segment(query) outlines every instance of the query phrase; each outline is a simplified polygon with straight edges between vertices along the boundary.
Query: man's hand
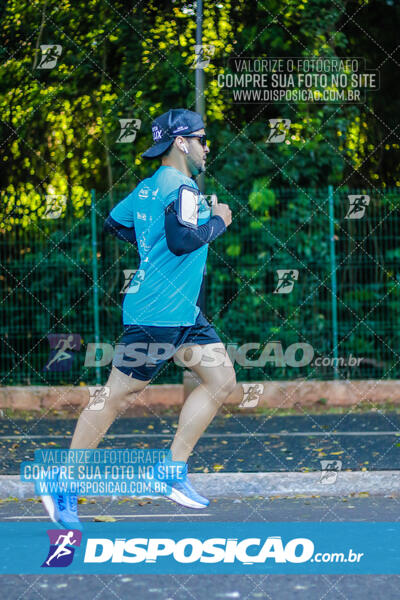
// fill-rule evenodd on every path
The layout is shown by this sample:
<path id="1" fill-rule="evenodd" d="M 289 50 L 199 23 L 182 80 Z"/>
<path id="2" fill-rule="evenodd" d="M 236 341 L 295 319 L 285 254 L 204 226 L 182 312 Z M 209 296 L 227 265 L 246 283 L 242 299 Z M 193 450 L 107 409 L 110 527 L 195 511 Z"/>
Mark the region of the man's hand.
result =
<path id="1" fill-rule="evenodd" d="M 231 224 L 232 220 L 232 214 L 228 204 L 218 203 L 217 199 L 213 202 L 215 202 L 212 207 L 212 216 L 220 216 L 224 221 L 226 227 L 227 227 Z"/>

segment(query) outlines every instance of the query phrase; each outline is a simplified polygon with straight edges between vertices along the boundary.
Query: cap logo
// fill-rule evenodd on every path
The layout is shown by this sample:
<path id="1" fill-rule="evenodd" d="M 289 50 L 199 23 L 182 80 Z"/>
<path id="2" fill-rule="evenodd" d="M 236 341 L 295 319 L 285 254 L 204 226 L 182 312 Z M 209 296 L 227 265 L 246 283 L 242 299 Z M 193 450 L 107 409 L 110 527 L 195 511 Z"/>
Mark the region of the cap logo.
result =
<path id="1" fill-rule="evenodd" d="M 188 129 L 188 126 L 183 126 L 183 125 L 178 127 L 172 132 L 175 134 L 181 131 L 184 131 Z"/>
<path id="2" fill-rule="evenodd" d="M 162 129 L 161 129 L 157 126 L 153 126 L 152 129 L 153 139 L 155 142 L 159 141 L 162 137 L 163 133 Z"/>

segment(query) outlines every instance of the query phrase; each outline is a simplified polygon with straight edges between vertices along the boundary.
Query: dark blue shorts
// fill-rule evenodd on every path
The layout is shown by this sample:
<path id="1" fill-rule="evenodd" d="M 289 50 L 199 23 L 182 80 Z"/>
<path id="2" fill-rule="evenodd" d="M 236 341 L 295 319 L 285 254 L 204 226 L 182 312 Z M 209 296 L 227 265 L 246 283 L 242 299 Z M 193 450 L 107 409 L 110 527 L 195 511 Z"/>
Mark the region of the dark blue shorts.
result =
<path id="1" fill-rule="evenodd" d="M 144 381 L 151 380 L 161 368 L 175 353 L 181 345 L 203 345 L 222 342 L 213 328 L 200 311 L 195 323 L 191 326 L 165 327 L 141 325 L 124 325 L 124 333 L 119 343 L 116 344 L 113 365 L 126 375 Z"/>

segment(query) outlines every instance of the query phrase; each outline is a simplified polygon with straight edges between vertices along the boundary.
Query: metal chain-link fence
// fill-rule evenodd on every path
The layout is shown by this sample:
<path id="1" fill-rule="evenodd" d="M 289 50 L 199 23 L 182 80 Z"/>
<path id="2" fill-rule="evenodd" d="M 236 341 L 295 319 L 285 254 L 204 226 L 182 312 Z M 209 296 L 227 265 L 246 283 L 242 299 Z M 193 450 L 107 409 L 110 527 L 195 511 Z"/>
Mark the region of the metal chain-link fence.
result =
<path id="1" fill-rule="evenodd" d="M 219 197 L 220 202 L 229 202 L 234 221 L 225 234 L 210 245 L 207 266 L 207 314 L 234 360 L 239 381 L 273 380 L 301 378 L 320 379 L 394 379 L 400 376 L 399 329 L 400 322 L 399 283 L 400 246 L 399 235 L 399 192 L 395 190 L 272 190 L 261 187 L 247 197 Z M 1 272 L 1 334 L 3 345 L 0 361 L 1 385 L 39 385 L 104 383 L 109 371 L 113 350 L 122 332 L 121 307 L 124 286 L 138 265 L 138 254 L 135 248 L 102 233 L 103 222 L 109 211 L 111 199 L 98 196 L 93 192 L 82 196 L 78 205 L 72 198 L 52 206 L 48 197 L 40 199 L 35 206 L 3 197 L 0 233 Z M 182 370 L 170 360 L 154 383 L 178 382 L 182 381 Z"/>

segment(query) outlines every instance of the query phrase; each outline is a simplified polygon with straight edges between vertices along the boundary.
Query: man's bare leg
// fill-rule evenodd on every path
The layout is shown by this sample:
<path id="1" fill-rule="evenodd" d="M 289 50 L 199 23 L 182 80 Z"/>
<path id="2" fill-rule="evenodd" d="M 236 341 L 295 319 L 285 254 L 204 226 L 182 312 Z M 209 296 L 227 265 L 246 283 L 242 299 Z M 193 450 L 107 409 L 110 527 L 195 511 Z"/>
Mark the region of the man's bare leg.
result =
<path id="1" fill-rule="evenodd" d="M 71 445 L 71 449 L 95 449 L 108 429 L 117 417 L 123 414 L 128 407 L 136 398 L 138 393 L 145 388 L 148 382 L 132 379 L 113 367 L 106 385 L 110 388 L 110 393 L 102 410 L 84 410 L 79 417 Z M 55 493 L 41 496 L 43 504 L 51 520 L 68 529 L 72 528 L 81 529 L 82 527 L 77 514 L 77 494 L 69 494 Z"/>
<path id="2" fill-rule="evenodd" d="M 146 387 L 149 382 L 131 378 L 123 373 L 113 366 L 108 380 L 105 386 L 110 388 L 110 395 L 105 401 L 105 407 L 101 410 L 84 410 L 79 417 L 73 437 L 71 445 L 71 449 L 92 449 L 96 448 L 103 437 L 116 418 L 122 415 L 135 400 L 138 394 Z"/>
<path id="3" fill-rule="evenodd" d="M 235 371 L 225 348 L 222 343 L 201 346 L 204 357 L 212 347 L 222 354 L 219 366 L 196 365 L 189 367 L 201 378 L 202 383 L 192 391 L 186 400 L 180 414 L 178 428 L 171 447 L 172 459 L 176 461 L 187 461 L 195 445 L 214 417 L 220 407 L 235 387 L 236 383 Z M 184 362 L 184 353 L 188 350 L 188 346 L 178 350 L 175 356 Z"/>

